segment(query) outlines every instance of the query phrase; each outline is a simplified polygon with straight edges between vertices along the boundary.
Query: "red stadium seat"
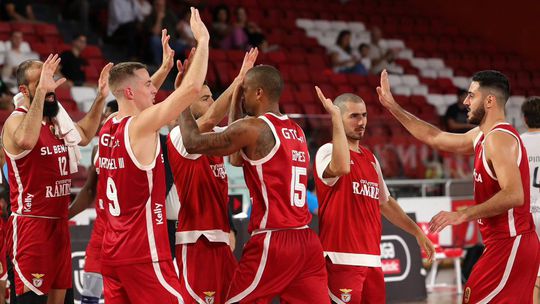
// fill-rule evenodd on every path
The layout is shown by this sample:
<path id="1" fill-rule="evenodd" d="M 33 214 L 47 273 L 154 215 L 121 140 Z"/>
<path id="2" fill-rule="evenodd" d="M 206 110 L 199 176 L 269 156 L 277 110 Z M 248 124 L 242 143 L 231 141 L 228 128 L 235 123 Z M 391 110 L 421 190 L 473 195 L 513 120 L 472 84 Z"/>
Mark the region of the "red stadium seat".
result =
<path id="1" fill-rule="evenodd" d="M 101 49 L 97 46 L 93 45 L 88 45 L 81 53 L 81 57 L 86 59 L 95 58 L 103 58 Z"/>

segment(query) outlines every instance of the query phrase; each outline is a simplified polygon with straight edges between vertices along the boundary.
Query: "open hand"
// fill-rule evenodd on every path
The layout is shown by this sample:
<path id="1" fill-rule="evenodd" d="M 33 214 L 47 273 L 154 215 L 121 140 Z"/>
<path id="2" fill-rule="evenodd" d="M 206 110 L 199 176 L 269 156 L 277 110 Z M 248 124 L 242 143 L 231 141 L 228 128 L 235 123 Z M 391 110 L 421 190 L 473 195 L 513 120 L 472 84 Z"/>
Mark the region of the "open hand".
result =
<path id="1" fill-rule="evenodd" d="M 110 71 L 113 66 L 113 63 L 109 63 L 102 69 L 98 82 L 98 95 L 102 96 L 103 97 L 107 97 L 109 94 L 109 86 L 108 84 Z"/>
<path id="2" fill-rule="evenodd" d="M 61 78 L 57 80 L 54 80 L 54 75 L 59 65 L 61 58 L 56 54 L 50 54 L 47 59 L 43 64 L 40 77 L 39 83 L 37 87 L 38 88 L 45 90 L 46 93 L 55 91 L 55 89 L 66 81 L 66 78 Z"/>

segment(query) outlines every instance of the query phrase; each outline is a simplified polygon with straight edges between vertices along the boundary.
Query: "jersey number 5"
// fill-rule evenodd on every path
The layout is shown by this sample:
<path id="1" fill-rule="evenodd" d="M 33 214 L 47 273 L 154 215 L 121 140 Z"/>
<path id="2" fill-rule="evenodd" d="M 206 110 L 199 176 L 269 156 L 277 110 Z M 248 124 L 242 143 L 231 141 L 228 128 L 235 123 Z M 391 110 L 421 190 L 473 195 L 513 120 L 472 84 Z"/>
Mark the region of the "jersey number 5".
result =
<path id="1" fill-rule="evenodd" d="M 307 172 L 306 168 L 293 166 L 292 169 L 292 174 L 290 191 L 291 201 L 291 206 L 302 207 L 306 204 L 306 186 L 301 181 L 301 176 L 307 176 Z"/>
<path id="2" fill-rule="evenodd" d="M 108 176 L 107 182 L 107 186 L 106 193 L 107 197 L 112 203 L 109 204 L 109 208 L 108 208 L 111 215 L 116 217 L 120 215 L 120 206 L 118 201 L 117 190 L 114 182 L 112 178 Z"/>

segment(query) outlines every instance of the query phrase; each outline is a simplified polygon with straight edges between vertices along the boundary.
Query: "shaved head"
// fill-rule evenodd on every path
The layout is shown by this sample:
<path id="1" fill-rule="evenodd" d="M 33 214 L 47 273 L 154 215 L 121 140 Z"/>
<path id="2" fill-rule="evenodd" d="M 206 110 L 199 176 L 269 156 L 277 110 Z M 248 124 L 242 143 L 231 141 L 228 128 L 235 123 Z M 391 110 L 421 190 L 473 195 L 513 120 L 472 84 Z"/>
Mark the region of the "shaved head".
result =
<path id="1" fill-rule="evenodd" d="M 271 66 L 267 65 L 260 65 L 252 68 L 246 73 L 245 80 L 246 85 L 252 88 L 257 89 L 262 89 L 270 101 L 278 102 L 282 92 L 284 84 L 283 80 L 279 71 L 275 68 Z"/>
<path id="2" fill-rule="evenodd" d="M 344 113 L 345 109 L 345 104 L 349 102 L 356 103 L 365 103 L 363 99 L 359 96 L 355 94 L 351 93 L 344 93 L 335 98 L 334 102 L 333 103 L 340 108 L 341 112 Z"/>

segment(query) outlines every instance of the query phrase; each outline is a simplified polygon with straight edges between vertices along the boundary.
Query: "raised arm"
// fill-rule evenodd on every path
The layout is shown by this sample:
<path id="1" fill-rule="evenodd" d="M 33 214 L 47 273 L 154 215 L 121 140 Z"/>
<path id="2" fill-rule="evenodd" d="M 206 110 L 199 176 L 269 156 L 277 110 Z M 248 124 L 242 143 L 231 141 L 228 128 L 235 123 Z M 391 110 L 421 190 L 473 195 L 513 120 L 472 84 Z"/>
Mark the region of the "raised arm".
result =
<path id="1" fill-rule="evenodd" d="M 39 82 L 36 88 L 36 90 L 28 111 L 25 115 L 12 115 L 7 121 L 5 125 L 5 129 L 3 141 L 5 149 L 12 154 L 18 154 L 24 151 L 33 149 L 37 142 L 39 137 L 43 118 L 43 108 L 46 94 L 55 90 L 59 86 L 67 80 L 63 78 L 55 81 L 53 77 L 56 69 L 61 61 L 57 54 L 53 55 L 51 53 L 43 64 Z M 31 92 L 27 92 L 28 97 Z"/>
<path id="2" fill-rule="evenodd" d="M 109 93 L 109 87 L 108 85 L 109 73 L 113 65 L 112 63 L 108 63 L 102 70 L 98 82 L 98 88 L 97 95 L 93 103 L 91 108 L 88 112 L 76 125 L 79 132 L 81 136 L 81 141 L 78 145 L 84 146 L 88 144 L 96 134 L 98 128 L 100 123 L 103 110 L 105 102 L 105 100 Z"/>
<path id="3" fill-rule="evenodd" d="M 180 118 L 180 129 L 185 147 L 188 153 L 193 154 L 200 154 L 226 156 L 238 151 L 249 146 L 254 146 L 265 131 L 271 131 L 264 129 L 268 127 L 262 120 L 254 118 L 247 118 L 239 120 L 229 126 L 224 132 L 214 133 L 201 133 L 189 109 L 187 109 L 182 114 Z"/>
<path id="4" fill-rule="evenodd" d="M 191 62 L 185 77 L 178 88 L 162 102 L 144 110 L 132 120 L 130 128 L 130 138 L 152 136 L 163 126 L 169 122 L 177 118 L 183 110 L 187 108 L 198 96 L 202 88 L 206 75 L 208 63 L 208 51 L 209 34 L 204 24 L 200 18 L 198 10 L 192 8 L 191 23 L 192 30 L 197 41 L 198 45 Z"/>
<path id="5" fill-rule="evenodd" d="M 210 107 L 206 113 L 197 120 L 197 123 L 201 132 L 208 132 L 226 116 L 230 107 L 235 88 L 241 85 L 248 70 L 253 67 L 258 55 L 258 48 L 253 48 L 248 52 L 246 53 L 239 73 L 231 84 Z"/>
<path id="6" fill-rule="evenodd" d="M 326 98 L 320 88 L 316 86 L 315 88 L 318 96 L 322 104 L 326 110 L 331 116 L 332 122 L 332 154 L 330 162 L 323 171 L 323 178 L 339 177 L 350 172 L 350 155 L 348 143 L 345 133 L 340 109 L 328 98 Z"/>
<path id="7" fill-rule="evenodd" d="M 433 260 L 435 253 L 435 249 L 432 243 L 419 226 L 406 214 L 393 197 L 389 197 L 388 201 L 380 205 L 381 214 L 393 224 L 398 227 L 415 237 L 417 241 L 421 248 L 425 251 L 427 255 L 429 260 Z"/>
<path id="8" fill-rule="evenodd" d="M 170 37 L 167 33 L 166 28 L 161 31 L 162 36 L 161 40 L 162 44 L 162 48 L 163 54 L 162 63 L 160 67 L 151 77 L 151 81 L 158 91 L 166 79 L 174 64 L 174 57 L 175 53 L 172 49 L 169 44 Z"/>
<path id="9" fill-rule="evenodd" d="M 464 134 L 457 134 L 445 132 L 434 126 L 420 119 L 402 108 L 394 99 L 391 92 L 386 69 L 381 74 L 381 85 L 376 89 L 381 103 L 414 137 L 432 147 L 436 149 L 463 154 L 474 154 L 474 147 L 473 142 L 481 130 L 477 127 Z"/>
<path id="10" fill-rule="evenodd" d="M 484 145 L 486 161 L 497 179 L 499 186 L 502 189 L 485 202 L 456 212 L 441 212 L 432 219 L 430 225 L 430 230 L 438 232 L 448 225 L 456 225 L 465 222 L 490 217 L 501 214 L 508 211 L 509 209 L 521 206 L 524 202 L 524 195 L 522 183 L 529 183 L 529 181 L 522 181 L 519 167 L 517 163 L 520 146 L 516 139 L 512 135 L 502 132 L 498 132 L 487 137 Z M 482 178 L 490 178 L 486 176 Z"/>

